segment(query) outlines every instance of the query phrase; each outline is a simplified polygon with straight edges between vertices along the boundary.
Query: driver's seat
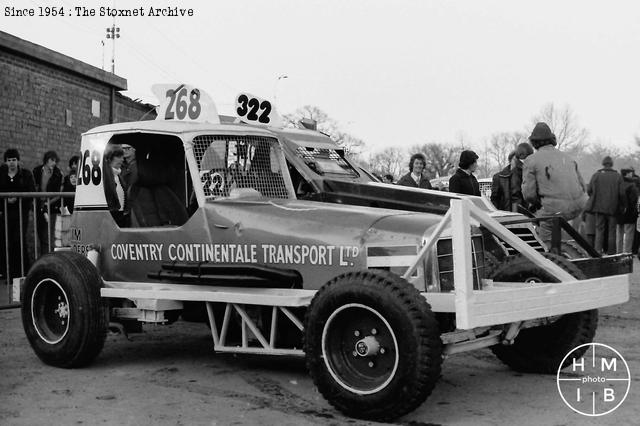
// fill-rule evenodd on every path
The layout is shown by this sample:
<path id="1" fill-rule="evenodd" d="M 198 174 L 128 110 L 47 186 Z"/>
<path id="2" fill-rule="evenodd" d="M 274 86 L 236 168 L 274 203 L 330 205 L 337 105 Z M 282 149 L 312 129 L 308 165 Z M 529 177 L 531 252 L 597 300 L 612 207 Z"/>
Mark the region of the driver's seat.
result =
<path id="1" fill-rule="evenodd" d="M 187 210 L 184 204 L 169 186 L 171 176 L 175 176 L 177 174 L 169 172 L 173 169 L 164 161 L 159 161 L 151 158 L 137 160 L 138 170 L 138 179 L 132 186 L 129 193 L 131 210 L 132 227 L 141 227 L 178 226 L 185 224 L 189 217 Z"/>

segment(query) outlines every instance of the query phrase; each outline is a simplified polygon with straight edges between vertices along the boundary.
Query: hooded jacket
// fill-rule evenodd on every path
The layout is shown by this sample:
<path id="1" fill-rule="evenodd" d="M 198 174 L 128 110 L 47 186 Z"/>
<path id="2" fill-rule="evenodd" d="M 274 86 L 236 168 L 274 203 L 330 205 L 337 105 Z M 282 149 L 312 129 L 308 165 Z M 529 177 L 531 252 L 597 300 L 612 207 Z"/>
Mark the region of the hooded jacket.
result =
<path id="1" fill-rule="evenodd" d="M 585 192 L 585 184 L 579 172 L 577 164 L 569 155 L 556 149 L 553 145 L 543 145 L 538 151 L 526 158 L 524 162 L 522 191 L 524 200 L 534 205 L 541 205 L 544 210 L 542 214 L 560 214 L 567 219 L 572 219 L 578 216 L 584 208 L 588 198 Z"/>

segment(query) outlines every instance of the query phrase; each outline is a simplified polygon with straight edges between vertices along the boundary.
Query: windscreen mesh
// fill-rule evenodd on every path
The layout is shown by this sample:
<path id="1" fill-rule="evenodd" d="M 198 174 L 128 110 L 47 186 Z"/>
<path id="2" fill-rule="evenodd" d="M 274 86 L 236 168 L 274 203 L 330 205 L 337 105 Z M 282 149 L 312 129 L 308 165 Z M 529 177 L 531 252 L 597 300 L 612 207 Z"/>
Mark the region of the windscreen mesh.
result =
<path id="1" fill-rule="evenodd" d="M 296 152 L 299 157 L 303 159 L 308 166 L 316 173 L 320 175 L 329 174 L 338 174 L 358 177 L 359 175 L 343 157 L 335 149 L 322 148 L 298 147 Z"/>
<path id="2" fill-rule="evenodd" d="M 283 175 L 280 149 L 276 139 L 264 137 L 248 136 L 201 135 L 193 138 L 193 149 L 198 168 L 200 178 L 206 199 L 232 198 L 242 195 L 259 195 L 270 198 L 290 198 Z"/>

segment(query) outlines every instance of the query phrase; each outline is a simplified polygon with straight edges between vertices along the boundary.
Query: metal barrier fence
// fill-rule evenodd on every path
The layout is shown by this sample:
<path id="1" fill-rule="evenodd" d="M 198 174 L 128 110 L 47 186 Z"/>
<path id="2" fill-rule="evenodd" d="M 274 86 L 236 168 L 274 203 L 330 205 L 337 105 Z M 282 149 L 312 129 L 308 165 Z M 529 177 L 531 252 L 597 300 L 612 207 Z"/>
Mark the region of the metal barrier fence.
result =
<path id="1" fill-rule="evenodd" d="M 74 192 L 6 192 L 0 194 L 0 309 L 4 309 L 19 306 L 11 303 L 12 278 L 25 276 L 31 264 L 43 254 L 53 251 L 56 245 L 56 219 L 62 227 L 63 218 L 68 221 L 67 211 L 73 209 L 73 202 Z"/>

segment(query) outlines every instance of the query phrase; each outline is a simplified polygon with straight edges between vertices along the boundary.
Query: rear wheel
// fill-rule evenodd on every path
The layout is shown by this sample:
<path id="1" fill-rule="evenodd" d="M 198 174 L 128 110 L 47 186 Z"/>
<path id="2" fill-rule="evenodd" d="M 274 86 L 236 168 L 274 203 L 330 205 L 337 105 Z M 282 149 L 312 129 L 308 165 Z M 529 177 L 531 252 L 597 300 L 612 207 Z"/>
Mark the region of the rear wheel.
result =
<path id="1" fill-rule="evenodd" d="M 440 374 L 442 358 L 442 348 L 437 321 L 426 301 L 414 287 L 393 273 L 377 271 L 345 274 L 331 281 L 319 290 L 308 309 L 305 321 L 305 339 L 304 346 L 308 369 L 318 389 L 331 404 L 347 415 L 368 420 L 390 421 L 411 411 L 421 404 L 431 392 Z"/>
<path id="2" fill-rule="evenodd" d="M 76 252 L 56 252 L 42 257 L 33 266 L 25 279 L 22 312 L 23 326 L 28 339 L 37 356 L 44 362 L 51 365 L 67 368 L 78 367 L 89 364 L 99 353 L 104 345 L 108 322 L 108 310 L 100 296 L 101 279 L 96 269 L 88 259 Z"/>
<path id="3" fill-rule="evenodd" d="M 574 348 L 583 344 L 592 342 L 597 327 L 598 313 L 597 309 L 563 315 L 550 324 L 521 330 L 512 345 L 496 345 L 490 348 L 498 358 L 512 369 L 523 372 L 551 374 L 555 374 L 566 354 Z M 494 281 L 515 282 L 558 282 L 558 279 L 542 268 L 534 265 L 524 257 L 519 255 L 510 259 L 497 270 L 494 276 Z M 562 268 L 578 279 L 586 279 L 585 275 L 574 265 L 565 258 L 545 252 L 544 256 L 552 260 Z M 574 354 L 579 358 L 586 350 L 586 346 Z M 569 365 L 571 359 L 566 359 L 562 366 L 564 368 Z"/>

